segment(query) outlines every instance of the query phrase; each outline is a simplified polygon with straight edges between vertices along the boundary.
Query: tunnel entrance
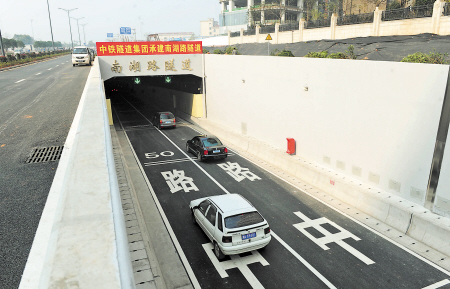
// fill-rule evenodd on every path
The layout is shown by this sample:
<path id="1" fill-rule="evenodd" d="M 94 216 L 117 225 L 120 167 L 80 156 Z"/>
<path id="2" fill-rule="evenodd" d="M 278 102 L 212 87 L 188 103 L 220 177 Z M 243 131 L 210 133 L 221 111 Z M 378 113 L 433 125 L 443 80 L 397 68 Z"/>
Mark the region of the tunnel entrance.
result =
<path id="1" fill-rule="evenodd" d="M 201 42 L 189 41 L 181 42 L 97 42 L 97 49 L 101 75 L 104 85 L 106 98 L 110 101 L 113 115 L 115 111 L 127 109 L 123 107 L 133 107 L 134 113 L 138 112 L 149 119 L 154 111 L 170 111 L 181 116 L 203 117 L 205 111 L 203 79 L 204 75 L 202 48 Z"/>

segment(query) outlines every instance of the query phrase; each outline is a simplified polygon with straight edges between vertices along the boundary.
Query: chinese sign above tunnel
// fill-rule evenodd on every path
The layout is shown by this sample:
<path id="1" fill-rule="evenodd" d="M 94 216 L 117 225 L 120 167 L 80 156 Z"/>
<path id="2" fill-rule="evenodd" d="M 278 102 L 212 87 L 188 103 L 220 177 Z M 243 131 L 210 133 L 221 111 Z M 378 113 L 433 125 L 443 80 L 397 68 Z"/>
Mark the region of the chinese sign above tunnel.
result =
<path id="1" fill-rule="evenodd" d="M 109 56 L 132 55 L 155 55 L 178 54 L 202 54 L 202 41 L 184 41 L 182 42 L 97 42 L 97 56 Z"/>

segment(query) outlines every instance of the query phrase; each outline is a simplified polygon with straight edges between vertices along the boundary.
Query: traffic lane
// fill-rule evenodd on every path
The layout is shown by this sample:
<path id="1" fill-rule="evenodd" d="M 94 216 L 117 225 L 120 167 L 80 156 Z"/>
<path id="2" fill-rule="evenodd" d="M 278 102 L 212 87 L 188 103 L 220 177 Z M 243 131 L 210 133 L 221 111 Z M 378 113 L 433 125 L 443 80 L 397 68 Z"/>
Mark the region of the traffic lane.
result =
<path id="1" fill-rule="evenodd" d="M 34 77 L 29 79 L 26 84 L 19 83 L 11 87 L 6 91 L 1 91 L 0 100 L 0 135 L 13 121 L 19 117 L 29 117 L 33 115 L 27 114 L 24 112 L 38 102 L 44 97 L 48 97 L 45 93 L 50 90 L 52 86 L 57 87 L 59 81 L 66 79 L 71 79 L 76 78 L 81 75 L 87 75 L 89 69 L 79 70 L 76 71 L 71 69 L 73 67 L 63 67 L 57 70 L 54 70 L 42 75 Z M 65 91 L 60 91 L 59 96 L 65 95 Z M 84 88 L 84 83 L 79 84 L 82 89 Z"/>
<path id="2" fill-rule="evenodd" d="M 205 170 L 231 193 L 239 193 L 248 199 L 268 220 L 272 229 L 286 242 L 317 269 L 336 286 L 348 288 L 376 288 L 383 286 L 401 288 L 421 288 L 448 278 L 445 274 L 348 218 L 269 173 L 259 168 L 240 156 L 236 155 L 228 158 L 225 162 L 209 161 L 199 163 Z M 218 165 L 237 163 L 239 168 L 248 169 L 250 173 L 259 178 L 252 181 L 248 179 L 236 180 L 226 171 Z M 183 148 L 187 139 L 197 132 L 185 127 L 176 131 L 163 130 L 165 134 L 175 142 L 178 147 Z M 325 236 L 319 231 L 324 229 L 329 233 L 328 238 L 334 238 L 337 242 L 331 242 L 321 247 L 317 239 Z M 293 225 L 309 222 L 311 226 L 306 226 L 305 230 L 311 235 L 312 241 Z M 326 218 L 320 226 L 315 220 L 322 218 Z M 304 215 L 307 219 L 298 217 L 297 212 Z M 343 234 L 342 239 L 336 234 Z M 341 268 L 337 274 L 336 268 Z M 348 251 L 352 250 L 353 254 Z"/>
<path id="3" fill-rule="evenodd" d="M 157 110 L 152 106 L 146 103 L 136 99 L 132 102 L 127 99 L 127 97 L 124 97 L 122 92 L 118 91 L 119 92 L 110 92 L 109 96 L 110 98 L 112 107 L 115 113 L 119 113 L 118 114 L 120 121 L 124 128 L 130 127 L 141 126 L 152 126 L 151 122 L 151 118 Z M 145 113 L 141 113 L 142 110 Z"/>
<path id="4" fill-rule="evenodd" d="M 239 268 L 231 269 L 226 271 L 229 276 L 222 279 L 202 245 L 210 243 L 203 231 L 197 226 L 192 224 L 189 207 L 190 201 L 198 198 L 221 194 L 225 193 L 195 165 L 189 160 L 155 129 L 148 129 L 144 130 L 130 130 L 127 134 L 163 209 L 192 268 L 203 288 L 249 288 L 248 274 L 243 274 Z M 275 239 L 270 242 L 271 249 L 260 252 L 259 262 L 252 263 L 247 266 L 264 287 L 271 288 L 279 287 L 286 288 L 294 288 L 302 285 L 311 288 L 328 288 L 297 260 L 283 247 Z M 171 192 L 163 174 L 174 172 L 174 170 L 183 171 L 185 176 L 192 178 L 197 190 Z M 265 260 L 270 264 L 263 266 Z M 210 248 L 210 254 L 214 251 Z M 228 257 L 224 262 L 231 259 Z"/>
<path id="5" fill-rule="evenodd" d="M 58 71 L 56 84 L 43 88 L 39 101 L 31 103 L 37 94 L 27 89 L 22 90 L 23 94 L 29 96 L 23 98 L 23 102 L 19 103 L 14 107 L 4 107 L 0 103 L 0 115 L 8 109 L 13 109 L 17 112 L 21 111 L 15 118 L 11 118 L 9 124 L 5 129 L 4 122 L 0 124 L 0 129 L 4 129 L 0 136 L 0 244 L 0 288 L 17 288 L 19 284 L 42 212 L 59 162 L 50 162 L 31 164 L 24 163 L 33 148 L 38 147 L 63 146 L 79 103 L 90 69 L 78 69 L 72 70 L 70 66 Z M 23 97 L 17 94 L 13 97 Z M 0 100 L 4 99 L 3 95 Z"/>
<path id="6" fill-rule="evenodd" d="M 0 96 L 9 87 L 15 85 L 17 81 L 19 81 L 23 79 L 27 80 L 36 76 L 36 74 L 41 73 L 38 75 L 45 74 L 59 67 L 72 67 L 71 62 L 71 55 L 67 55 L 61 57 L 40 62 L 20 67 L 15 68 L 10 70 L 0 71 Z M 20 82 L 21 84 L 25 84 L 26 81 L 23 81 L 24 83 Z M 47 69 L 51 69 L 50 71 Z"/>

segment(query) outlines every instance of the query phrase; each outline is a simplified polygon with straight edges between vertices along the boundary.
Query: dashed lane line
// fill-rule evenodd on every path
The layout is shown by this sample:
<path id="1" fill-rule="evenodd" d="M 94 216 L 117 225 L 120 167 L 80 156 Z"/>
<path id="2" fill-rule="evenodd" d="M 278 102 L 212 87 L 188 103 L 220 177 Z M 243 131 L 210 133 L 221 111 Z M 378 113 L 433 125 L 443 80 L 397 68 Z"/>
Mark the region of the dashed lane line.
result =
<path id="1" fill-rule="evenodd" d="M 291 253 L 314 274 L 318 278 L 329 288 L 336 289 L 336 287 L 330 282 L 319 272 L 286 243 L 279 237 L 275 233 L 273 230 L 271 230 L 272 234 L 280 243 L 284 247 Z M 225 188 L 216 180 L 208 173 L 197 163 L 191 159 L 191 162 L 195 165 L 209 178 L 220 188 L 227 194 L 232 194 Z M 185 152 L 179 147 L 167 136 L 160 130 L 158 130 L 168 141 L 184 155 L 189 158 L 186 152 Z M 140 111 L 124 98 L 125 102 L 126 101 L 140 114 L 150 123 L 152 122 L 145 117 Z M 173 231 L 173 239 L 177 239 Z M 140 161 L 137 162 L 141 167 Z M 134 157 L 138 160 L 137 156 Z M 150 184 L 149 180 L 147 184 Z M 146 177 L 146 174 L 143 175 Z M 182 251 L 181 245 L 180 248 Z M 157 198 L 154 199 L 157 200 Z M 168 225 L 170 224 L 165 224 Z"/>
<path id="2" fill-rule="evenodd" d="M 48 68 L 50 69 L 46 69 L 48 70 L 52 70 L 52 68 Z"/>
<path id="3" fill-rule="evenodd" d="M 36 74 L 34 75 L 40 75 L 42 73 L 40 72 Z"/>
<path id="4" fill-rule="evenodd" d="M 22 79 L 20 80 L 15 82 L 15 83 L 19 83 L 26 80 L 27 79 Z"/>
<path id="5" fill-rule="evenodd" d="M 434 284 L 428 286 L 421 289 L 435 289 L 440 288 L 445 285 L 450 284 L 450 281 L 448 279 L 444 279 L 446 280 L 443 280 Z"/>

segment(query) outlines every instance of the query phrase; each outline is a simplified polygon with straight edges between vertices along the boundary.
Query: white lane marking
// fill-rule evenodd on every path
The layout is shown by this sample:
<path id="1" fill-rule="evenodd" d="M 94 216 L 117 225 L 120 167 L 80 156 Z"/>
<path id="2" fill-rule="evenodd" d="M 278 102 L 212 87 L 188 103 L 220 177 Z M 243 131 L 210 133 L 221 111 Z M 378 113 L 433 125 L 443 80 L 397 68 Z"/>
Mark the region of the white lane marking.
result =
<path id="1" fill-rule="evenodd" d="M 63 63 L 65 62 L 61 63 L 61 64 L 65 64 Z"/>
<path id="2" fill-rule="evenodd" d="M 192 190 L 197 191 L 199 191 L 198 187 L 194 184 L 193 178 L 189 177 L 186 176 L 184 170 L 179 170 L 173 169 L 173 171 L 169 171 L 161 172 L 161 173 L 170 189 L 171 193 L 174 193 L 179 191 L 182 190 L 186 193 Z"/>
<path id="3" fill-rule="evenodd" d="M 42 73 L 40 72 L 36 74 L 34 75 L 40 75 Z"/>
<path id="4" fill-rule="evenodd" d="M 144 178 L 151 193 L 153 199 L 157 207 L 162 219 L 173 242 L 177 252 L 182 262 L 191 281 L 194 288 L 197 289 L 202 289 L 188 261 L 186 256 L 183 251 L 179 242 L 161 205 L 151 184 L 131 143 L 126 132 L 121 123 L 118 115 L 116 114 L 118 116 L 120 125 L 123 131 L 137 163 L 140 169 L 143 174 Z"/>
<path id="5" fill-rule="evenodd" d="M 226 278 L 230 276 L 225 271 L 231 269 L 238 268 L 242 274 L 254 289 L 262 289 L 264 288 L 257 278 L 250 270 L 247 265 L 254 263 L 259 263 L 264 266 L 268 266 L 269 264 L 261 255 L 257 250 L 251 251 L 251 255 L 241 257 L 238 255 L 230 255 L 231 260 L 224 261 L 220 262 L 217 258 L 212 251 L 214 247 L 212 243 L 207 243 L 202 245 L 203 248 L 222 278 Z"/>
<path id="6" fill-rule="evenodd" d="M 59 65 L 56 65 L 57 68 Z"/>
<path id="7" fill-rule="evenodd" d="M 351 238 L 356 241 L 360 241 L 361 239 L 351 233 L 333 222 L 324 217 L 312 220 L 302 213 L 300 212 L 293 212 L 304 222 L 292 225 L 296 228 L 313 242 L 324 250 L 328 250 L 331 249 L 325 245 L 334 242 L 362 261 L 367 265 L 375 264 L 375 262 L 349 245 L 343 241 L 344 239 Z M 321 233 L 324 237 L 317 238 L 310 234 L 306 229 L 311 227 L 315 229 Z M 330 232 L 320 225 L 328 224 L 339 230 L 339 232 L 334 234 Z"/>
<path id="8" fill-rule="evenodd" d="M 282 239 L 276 235 L 272 229 L 272 235 L 276 236 L 276 239 L 290 252 L 312 272 L 324 283 L 330 288 L 336 289 L 336 287 L 330 282 L 304 259 L 297 253 L 286 243 Z M 191 160 L 199 169 L 223 190 L 226 194 L 232 194 L 227 190 L 216 180 L 199 165 L 195 161 Z M 182 153 L 187 157 L 189 156 L 180 148 L 169 138 L 160 130 L 157 130 Z M 124 98 L 125 102 L 126 101 L 139 113 L 150 123 L 151 123 L 146 117 L 129 102 Z M 138 161 L 138 164 L 141 165 L 140 161 Z M 142 174 L 145 176 L 146 178 L 146 174 Z M 131 142 L 130 145 L 131 147 Z"/>
<path id="9" fill-rule="evenodd" d="M 278 241 L 306 267 L 312 272 L 324 283 L 330 288 L 334 288 L 336 289 L 336 287 L 323 276 L 311 265 L 295 251 L 287 244 L 272 230 L 271 231 L 271 235 Z"/>
<path id="10" fill-rule="evenodd" d="M 450 281 L 448 279 L 444 279 L 446 280 L 443 280 L 434 284 L 433 284 L 426 287 L 421 288 L 423 289 L 436 289 L 448 284 L 450 284 Z"/>
<path id="11" fill-rule="evenodd" d="M 182 158 L 180 159 L 168 160 L 152 162 L 144 163 L 144 166 L 150 166 L 161 165 L 174 163 L 185 162 L 190 160 L 190 158 Z"/>
<path id="12" fill-rule="evenodd" d="M 226 162 L 228 163 L 217 164 L 220 168 L 227 172 L 228 176 L 229 175 L 238 182 L 240 182 L 245 179 L 247 179 L 251 181 L 260 180 L 262 179 L 255 174 L 251 172 L 250 172 L 248 168 L 243 168 L 236 162 L 234 163 L 230 162 Z"/>
<path id="13" fill-rule="evenodd" d="M 445 274 L 450 276 L 450 272 L 439 266 L 435 264 L 429 260 L 423 257 L 406 247 L 390 239 L 381 233 L 349 215 L 341 211 L 329 204 L 304 190 L 304 189 L 300 187 L 288 180 L 284 178 L 265 168 L 257 163 L 242 155 L 240 156 L 253 164 L 263 170 L 269 173 L 288 184 L 297 189 L 303 193 L 311 197 L 324 205 L 346 217 L 356 223 L 389 242 L 393 244 L 422 261 L 426 263 L 432 267 L 444 273 Z M 196 131 L 196 129 L 190 128 Z"/>
<path id="14" fill-rule="evenodd" d="M 46 70 L 51 70 L 53 68 L 50 68 Z"/>
<path id="15" fill-rule="evenodd" d="M 15 82 L 15 83 L 19 83 L 26 80 L 27 79 L 22 79 L 20 80 Z"/>

